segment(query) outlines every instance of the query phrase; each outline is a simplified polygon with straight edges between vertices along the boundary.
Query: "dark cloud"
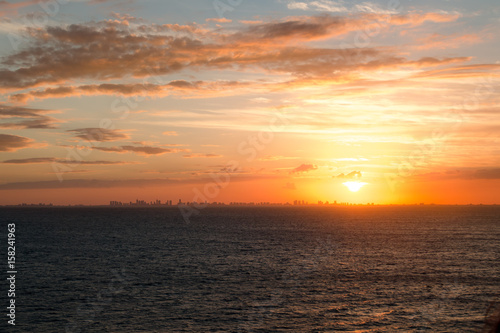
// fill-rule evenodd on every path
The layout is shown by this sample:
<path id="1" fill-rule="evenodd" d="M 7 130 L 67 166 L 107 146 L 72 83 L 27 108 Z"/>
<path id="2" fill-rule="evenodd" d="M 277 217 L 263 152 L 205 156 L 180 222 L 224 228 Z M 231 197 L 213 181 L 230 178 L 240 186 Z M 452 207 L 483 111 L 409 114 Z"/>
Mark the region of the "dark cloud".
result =
<path id="1" fill-rule="evenodd" d="M 127 164 L 132 164 L 136 162 L 133 162 L 113 161 L 104 161 L 100 160 L 94 161 L 87 161 L 69 160 L 60 160 L 57 162 L 69 164 L 74 164 L 93 165 L 108 165 Z"/>
<path id="2" fill-rule="evenodd" d="M 407 60 L 403 55 L 387 48 L 316 48 L 296 43 L 337 36 L 360 29 L 365 23 L 374 21 L 378 16 L 355 16 L 343 17 L 323 15 L 285 19 L 281 21 L 255 24 L 243 27 L 236 31 L 206 31 L 193 24 L 184 26 L 168 24 L 163 25 L 145 24 L 135 27 L 125 24 L 130 18 L 64 26 L 51 26 L 39 29 L 28 28 L 29 47 L 5 58 L 0 69 L 0 87 L 14 89 L 29 88 L 44 84 L 59 84 L 72 80 L 84 80 L 89 79 L 105 81 L 129 77 L 141 78 L 158 77 L 187 69 L 230 69 L 242 71 L 252 67 L 265 71 L 287 73 L 297 76 L 311 75 L 346 81 L 348 74 L 362 70 L 406 66 L 420 67 L 425 66 L 438 66 L 449 63 L 465 61 L 469 58 Z M 89 85 L 77 88 L 80 93 L 115 93 L 130 94 L 146 91 L 152 93 L 164 86 L 181 89 L 192 89 L 197 87 L 197 83 L 179 80 L 168 83 L 154 83 L 118 85 L 114 84 Z M 396 17 L 392 24 L 420 24 L 427 20 L 444 20 L 448 16 L 442 15 L 416 15 L 405 17 Z M 50 88 L 41 94 L 56 96 L 69 94 L 73 88 Z M 26 97 L 22 94 L 12 98 L 21 100 Z"/>
<path id="3" fill-rule="evenodd" d="M 358 30 L 371 25 L 375 22 L 382 22 L 386 21 L 387 25 L 403 25 L 410 24 L 416 26 L 428 21 L 439 22 L 448 22 L 453 21 L 459 18 L 459 14 L 434 13 L 431 12 L 427 13 L 413 13 L 406 15 L 394 15 L 390 16 L 378 13 L 344 16 L 321 15 L 317 16 L 305 16 L 288 18 L 283 21 L 277 21 L 252 25 L 242 32 L 238 32 L 231 36 L 234 40 L 239 41 L 243 39 L 247 42 L 260 44 L 268 42 L 275 43 L 281 43 L 284 41 L 307 41 L 328 38 L 343 35 L 350 32 Z"/>
<path id="4" fill-rule="evenodd" d="M 23 107 L 0 104 L 0 117 L 38 117 L 41 112 L 45 112 L 45 110 L 39 109 L 27 108 Z"/>
<path id="5" fill-rule="evenodd" d="M 454 179 L 465 180 L 479 180 L 477 179 L 489 180 L 500 179 L 500 168 L 496 167 L 490 168 L 483 168 L 479 169 L 471 168 L 459 168 L 453 169 L 437 172 L 433 172 L 413 175 L 410 178 L 416 181 L 438 181 Z"/>
<path id="6" fill-rule="evenodd" d="M 174 149 L 158 147 L 148 146 L 139 146 L 123 145 L 116 147 L 92 147 L 92 149 L 108 152 L 124 153 L 131 152 L 143 155 L 159 155 L 167 153 L 174 153 L 183 151 L 187 151 L 184 149 Z"/>
<path id="7" fill-rule="evenodd" d="M 19 149 L 26 148 L 33 146 L 34 140 L 24 137 L 14 135 L 0 134 L 0 151 L 14 151 Z"/>
<path id="8" fill-rule="evenodd" d="M 319 169 L 318 168 L 316 165 L 310 164 L 303 164 L 295 168 L 290 172 L 292 173 L 296 173 L 307 172 L 315 170 Z"/>
<path id="9" fill-rule="evenodd" d="M 347 174 L 342 173 L 336 176 L 333 176 L 333 178 L 350 179 L 358 179 L 362 177 L 362 173 L 359 171 L 353 171 Z"/>
<path id="10" fill-rule="evenodd" d="M 58 87 L 56 88 L 48 88 L 44 90 L 35 91 L 31 91 L 26 93 L 15 94 L 10 96 L 10 100 L 16 102 L 25 102 L 30 99 L 35 97 L 40 98 L 63 97 L 70 96 L 76 94 L 75 88 L 71 87 Z"/>
<path id="11" fill-rule="evenodd" d="M 473 178 L 478 179 L 500 179 L 500 168 L 493 168 L 489 169 L 482 169 L 476 170 L 473 174 Z"/>
<path id="12" fill-rule="evenodd" d="M 57 161 L 57 159 L 55 158 L 47 157 L 44 157 L 40 158 L 35 158 L 17 159 L 13 159 L 4 161 L 1 163 L 12 164 L 27 164 L 44 163 L 48 163 Z"/>
<path id="13" fill-rule="evenodd" d="M 167 74 L 180 69 L 189 64 L 189 61 L 184 61 L 180 55 L 171 53 L 171 45 L 175 49 L 189 48 L 190 41 L 176 38 L 166 35 L 158 35 L 140 34 L 136 31 L 129 31 L 128 26 L 118 26 L 111 22 L 104 21 L 90 24 L 73 24 L 66 27 L 51 26 L 44 29 L 28 28 L 30 37 L 35 42 L 33 46 L 6 58 L 2 64 L 6 67 L 0 70 L 0 85 L 4 87 L 18 88 L 31 87 L 41 84 L 54 84 L 75 78 L 105 80 L 124 77 L 130 75 L 138 77 Z M 150 67 L 144 65 L 145 63 L 154 64 Z M 39 45 L 36 41 L 44 43 Z M 153 65 L 161 62 L 161 65 Z"/>
<path id="14" fill-rule="evenodd" d="M 8 105 L 4 104 L 0 104 L 0 121 L 0 128 L 30 129 L 52 129 L 57 128 L 53 125 L 59 121 L 54 118 L 44 115 L 44 113 L 54 112 L 53 111 L 47 110 L 30 108 Z"/>
<path id="15" fill-rule="evenodd" d="M 155 186 L 164 186 L 174 184 L 205 184 L 213 181 L 213 179 L 209 177 L 205 178 L 180 180 L 164 178 L 162 179 L 120 179 L 114 180 L 92 179 L 68 179 L 61 182 L 57 180 L 51 181 L 18 182 L 0 184 L 0 190 L 11 190 L 15 189 L 19 190 L 26 189 L 40 189 L 63 188 L 109 188 L 132 187 Z M 232 182 L 243 181 L 249 181 L 259 179 L 277 179 L 280 177 L 252 176 L 233 176 L 231 179 Z"/>
<path id="16" fill-rule="evenodd" d="M 188 154 L 182 156 L 185 158 L 218 158 L 223 156 L 221 155 L 214 154 L 208 153 L 210 154 Z"/>
<path id="17" fill-rule="evenodd" d="M 212 94 L 218 91 L 225 91 L 228 89 L 233 89 L 250 86 L 250 83 L 243 83 L 232 81 L 220 81 L 210 82 L 196 81 L 192 82 L 183 80 L 177 80 L 164 84 L 104 84 L 94 85 L 68 86 L 53 88 L 48 88 L 41 90 L 32 90 L 28 92 L 10 95 L 10 100 L 16 102 L 26 102 L 32 99 L 37 98 L 41 99 L 48 98 L 59 98 L 86 95 L 117 95 L 136 96 L 140 95 L 157 96 L 164 96 L 173 93 L 184 93 L 195 92 L 205 94 Z"/>
<path id="18" fill-rule="evenodd" d="M 0 190 L 23 189 L 40 189 L 63 188 L 100 188 L 123 187 L 136 186 L 157 185 L 164 184 L 162 185 L 179 183 L 178 181 L 166 179 L 146 179 L 124 180 L 77 179 L 67 179 L 62 182 L 56 181 L 19 182 L 13 183 L 0 184 Z"/>
<path id="19" fill-rule="evenodd" d="M 294 39 L 299 40 L 310 40 L 328 37 L 335 35 L 340 35 L 350 31 L 353 27 L 349 24 L 352 20 L 342 17 L 324 15 L 324 16 L 303 17 L 282 22 L 275 22 L 252 25 L 244 31 L 231 36 L 233 40 L 240 40 L 244 38 L 248 41 L 259 41 L 264 42 L 269 41 L 280 42 L 284 40 Z"/>
<path id="20" fill-rule="evenodd" d="M 123 148 L 119 147 L 93 147 L 93 149 L 102 151 L 107 152 L 113 152 L 122 153 L 126 152 Z"/>
<path id="21" fill-rule="evenodd" d="M 130 138 L 128 135 L 123 133 L 118 130 L 107 129 L 101 128 L 83 128 L 79 129 L 67 130 L 75 134 L 75 137 L 90 141 L 106 142 L 107 141 L 116 141 Z"/>
<path id="22" fill-rule="evenodd" d="M 128 152 L 133 152 L 146 155 L 157 155 L 174 152 L 176 150 L 158 147 L 144 146 L 140 147 L 134 146 L 121 146 L 121 149 Z"/>
<path id="23" fill-rule="evenodd" d="M 31 120 L 27 120 L 15 122 L 10 122 L 0 123 L 0 128 L 29 129 L 53 129 L 57 127 L 53 126 L 54 120 L 53 118 L 41 116 L 37 119 Z"/>
<path id="24" fill-rule="evenodd" d="M 1 162 L 7 164 L 28 164 L 47 163 L 51 163 L 53 162 L 65 164 L 72 164 L 95 165 L 109 165 L 126 164 L 129 162 L 117 161 L 82 161 L 66 159 L 47 157 L 37 158 L 15 159 L 8 160 Z"/>

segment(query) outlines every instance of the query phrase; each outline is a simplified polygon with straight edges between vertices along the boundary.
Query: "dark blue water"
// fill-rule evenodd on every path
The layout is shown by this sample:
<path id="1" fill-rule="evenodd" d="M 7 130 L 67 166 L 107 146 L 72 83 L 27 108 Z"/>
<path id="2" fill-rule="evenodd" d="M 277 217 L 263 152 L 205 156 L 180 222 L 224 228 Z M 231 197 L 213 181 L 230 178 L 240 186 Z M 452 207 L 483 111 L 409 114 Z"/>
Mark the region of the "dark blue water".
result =
<path id="1" fill-rule="evenodd" d="M 0 327 L 17 332 L 481 332 L 488 305 L 500 299 L 500 207 L 320 207 L 206 208 L 187 225 L 176 208 L 1 208 L 2 258 L 6 258 L 6 223 L 16 223 L 16 327 L 7 327 L 6 309 Z M 7 284 L 2 277 L 3 310 L 7 305 Z"/>

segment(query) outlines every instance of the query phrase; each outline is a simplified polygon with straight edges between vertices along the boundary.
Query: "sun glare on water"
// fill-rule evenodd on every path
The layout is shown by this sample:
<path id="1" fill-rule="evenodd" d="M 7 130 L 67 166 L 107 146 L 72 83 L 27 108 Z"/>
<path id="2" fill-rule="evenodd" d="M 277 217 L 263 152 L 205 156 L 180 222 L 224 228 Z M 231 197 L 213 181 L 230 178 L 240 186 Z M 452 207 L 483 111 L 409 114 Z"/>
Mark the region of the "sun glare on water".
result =
<path id="1" fill-rule="evenodd" d="M 360 190 L 363 186 L 368 184 L 369 183 L 354 181 L 350 181 L 348 182 L 344 182 L 343 185 L 344 185 L 352 192 L 356 192 Z"/>

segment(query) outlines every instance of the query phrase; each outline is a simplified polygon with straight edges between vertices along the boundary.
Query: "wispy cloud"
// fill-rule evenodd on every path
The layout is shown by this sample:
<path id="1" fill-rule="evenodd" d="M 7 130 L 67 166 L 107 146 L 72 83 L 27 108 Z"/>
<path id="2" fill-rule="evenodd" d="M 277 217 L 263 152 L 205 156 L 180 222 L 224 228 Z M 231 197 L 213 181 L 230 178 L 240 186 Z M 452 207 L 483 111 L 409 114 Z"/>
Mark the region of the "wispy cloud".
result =
<path id="1" fill-rule="evenodd" d="M 286 6 L 290 9 L 308 10 L 317 11 L 323 11 L 335 13 L 342 13 L 347 12 L 350 10 L 342 4 L 343 3 L 338 1 L 324 0 L 317 0 L 319 1 L 299 2 L 292 1 Z"/>
<path id="2" fill-rule="evenodd" d="M 434 33 L 425 37 L 417 39 L 418 45 L 415 47 L 418 49 L 443 49 L 458 48 L 464 45 L 480 43 L 483 40 L 476 34 L 452 35 L 448 36 L 436 33 Z"/>
<path id="3" fill-rule="evenodd" d="M 26 49 L 6 57 L 0 69 L 0 88 L 11 90 L 34 88 L 41 85 L 60 85 L 41 90 L 15 93 L 10 98 L 15 101 L 26 101 L 32 98 L 64 97 L 73 95 L 114 94 L 134 95 L 141 94 L 162 96 L 174 92 L 221 90 L 242 86 L 244 82 L 210 82 L 178 80 L 164 83 L 150 82 L 118 84 L 107 82 L 111 79 L 156 77 L 186 70 L 214 70 L 227 69 L 242 71 L 253 68 L 273 73 L 289 74 L 296 77 L 311 76 L 328 76 L 330 80 L 351 78 L 360 70 L 378 69 L 382 67 L 419 66 L 419 60 L 410 60 L 385 48 L 317 48 L 296 45 L 320 39 L 335 38 L 360 29 L 367 24 L 380 20 L 392 25 L 419 25 L 425 22 L 452 22 L 461 15 L 455 13 L 415 12 L 402 15 L 363 14 L 350 16 L 333 16 L 329 15 L 288 18 L 281 20 L 247 25 L 231 30 L 203 31 L 193 25 L 184 26 L 143 24 L 138 27 L 132 27 L 109 21 L 63 26 L 54 26 L 38 29 L 28 29 L 30 43 Z M 93 79 L 101 82 L 97 84 L 70 86 L 63 83 L 77 79 Z M 445 64 L 439 61 L 428 66 L 437 66 Z M 178 31 L 184 31 L 187 35 L 179 36 Z"/>
<path id="4" fill-rule="evenodd" d="M 204 21 L 208 22 L 225 23 L 229 23 L 233 21 L 231 19 L 223 18 L 209 18 Z"/>
<path id="5" fill-rule="evenodd" d="M 336 176 L 333 176 L 333 178 L 348 179 L 358 179 L 362 177 L 362 173 L 359 171 L 353 171 L 347 174 L 342 173 Z"/>
<path id="6" fill-rule="evenodd" d="M 301 164 L 301 165 L 295 168 L 290 172 L 293 173 L 303 173 L 313 171 L 318 169 L 318 166 L 311 164 Z"/>
<path id="7" fill-rule="evenodd" d="M 24 137 L 15 135 L 1 134 L 0 135 L 0 151 L 8 152 L 30 147 L 34 146 L 34 140 Z"/>
<path id="8" fill-rule="evenodd" d="M 123 153 L 133 152 L 142 155 L 160 155 L 169 153 L 185 152 L 189 150 L 183 149 L 175 149 L 158 147 L 150 146 L 141 146 L 121 145 L 123 146 L 111 147 L 92 147 L 92 149 L 102 151 L 104 152 Z"/>
<path id="9" fill-rule="evenodd" d="M 299 157 L 295 157 L 276 155 L 268 155 L 258 159 L 261 161 L 276 161 L 285 160 L 296 159 Z"/>
<path id="10" fill-rule="evenodd" d="M 387 8 L 381 8 L 378 4 L 371 2 L 364 2 L 356 4 L 352 2 L 347 3 L 344 1 L 322 0 L 318 0 L 314 1 L 290 1 L 287 5 L 288 9 L 294 10 L 315 11 L 334 13 L 352 13 L 359 12 L 364 13 L 387 14 L 396 14 L 397 12 L 394 8 L 393 4 L 389 3 Z"/>
<path id="11" fill-rule="evenodd" d="M 37 0 L 28 0 L 16 2 L 15 3 L 1 0 L 3 1 L 0 1 L 0 17 L 7 16 L 14 16 L 18 14 L 19 9 L 35 5 L 36 5 L 40 2 Z"/>
<path id="12" fill-rule="evenodd" d="M 198 154 L 187 154 L 182 156 L 185 158 L 219 158 L 223 156 L 221 155 L 209 153 L 205 154 L 201 153 L 196 153 Z"/>
<path id="13" fill-rule="evenodd" d="M 1 163 L 8 164 L 28 164 L 51 163 L 73 164 L 82 165 L 115 165 L 135 163 L 136 162 L 112 161 L 106 161 L 98 160 L 94 161 L 86 160 L 81 161 L 66 159 L 57 158 L 49 157 L 42 157 L 40 158 L 13 159 L 4 161 Z"/>
<path id="14" fill-rule="evenodd" d="M 188 95 L 192 93 L 200 94 L 204 96 L 211 95 L 228 90 L 249 86 L 249 83 L 242 83 L 234 81 L 219 81 L 207 82 L 199 81 L 191 82 L 183 80 L 176 80 L 163 84 L 149 84 L 145 83 L 127 84 L 108 84 L 73 86 L 62 86 L 54 88 L 48 88 L 40 90 L 31 90 L 28 92 L 12 94 L 9 98 L 14 102 L 26 102 L 35 99 L 58 98 L 77 96 L 102 95 L 116 95 L 133 96 L 142 95 L 160 97 L 167 96 L 173 94 L 183 94 Z"/>
<path id="15" fill-rule="evenodd" d="M 56 128 L 55 124 L 60 122 L 62 122 L 54 118 L 44 115 L 46 113 L 52 113 L 55 111 L 22 107 L 4 104 L 0 104 L 0 128 L 23 129 L 52 129 Z"/>
<path id="16" fill-rule="evenodd" d="M 435 181 L 455 179 L 466 180 L 491 179 L 500 179 L 500 168 L 496 167 L 484 168 L 465 168 L 462 167 L 453 169 L 436 172 L 423 173 L 421 174 L 416 174 L 408 178 L 417 181 Z"/>
<path id="17" fill-rule="evenodd" d="M 156 179 L 68 179 L 62 182 L 57 180 L 53 181 L 42 181 L 16 182 L 0 184 L 0 190 L 25 189 L 39 189 L 62 188 L 114 188 L 131 187 L 154 186 L 159 186 L 185 184 L 204 184 L 213 182 L 212 178 L 206 177 L 208 178 L 188 179 L 181 180 L 177 179 L 162 178 Z M 238 176 L 234 175 L 231 179 L 232 182 L 257 180 L 276 179 L 280 179 L 283 177 L 269 176 Z"/>
<path id="18" fill-rule="evenodd" d="M 66 132 L 71 132 L 75 134 L 74 137 L 84 139 L 84 140 L 102 142 L 123 140 L 130 138 L 127 134 L 122 133 L 120 130 L 116 130 L 101 128 L 82 128 L 78 129 L 69 130 Z"/>

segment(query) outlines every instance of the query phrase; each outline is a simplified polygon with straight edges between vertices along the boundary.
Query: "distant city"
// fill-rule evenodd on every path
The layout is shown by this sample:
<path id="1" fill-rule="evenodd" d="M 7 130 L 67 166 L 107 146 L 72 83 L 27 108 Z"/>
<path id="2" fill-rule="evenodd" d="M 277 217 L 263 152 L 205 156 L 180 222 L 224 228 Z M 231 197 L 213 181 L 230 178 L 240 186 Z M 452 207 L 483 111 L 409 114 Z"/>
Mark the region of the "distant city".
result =
<path id="1" fill-rule="evenodd" d="M 320 201 L 316 203 L 311 204 L 306 201 L 302 200 L 294 200 L 293 203 L 286 202 L 286 203 L 258 202 L 232 202 L 228 203 L 220 202 L 183 202 L 180 198 L 176 204 L 176 206 L 189 205 L 197 206 L 201 205 L 208 206 L 288 206 L 323 205 L 360 205 L 358 204 L 353 204 L 345 202 L 339 203 L 338 204 L 336 200 L 332 203 Z M 138 199 L 134 202 L 110 201 L 109 206 L 172 206 L 174 205 L 172 200 L 168 200 L 164 202 L 157 200 L 148 202 L 144 200 L 138 200 Z M 365 205 L 374 205 L 374 203 L 362 204 Z"/>
<path id="2" fill-rule="evenodd" d="M 359 203 L 319 201 L 315 203 L 310 203 L 304 200 L 295 200 L 292 202 L 281 203 L 265 202 L 231 202 L 227 203 L 221 202 L 183 202 L 180 198 L 175 204 L 172 200 L 160 201 L 162 200 L 149 201 L 137 199 L 134 201 L 125 202 L 119 201 L 110 201 L 108 205 L 89 204 L 87 205 L 82 204 L 56 205 L 52 203 L 26 203 L 6 205 L 0 205 L 0 207 L 67 207 L 71 206 L 74 207 L 97 206 L 101 207 L 105 206 L 116 207 L 166 207 L 189 206 L 202 207 L 215 206 L 213 207 L 222 206 L 394 206 L 437 205 L 433 203 L 427 204 L 423 203 L 405 204 L 386 204 L 364 203 Z M 467 204 L 470 206 L 482 206 L 485 204 Z M 492 204 L 492 206 L 496 206 L 498 204 Z"/>

